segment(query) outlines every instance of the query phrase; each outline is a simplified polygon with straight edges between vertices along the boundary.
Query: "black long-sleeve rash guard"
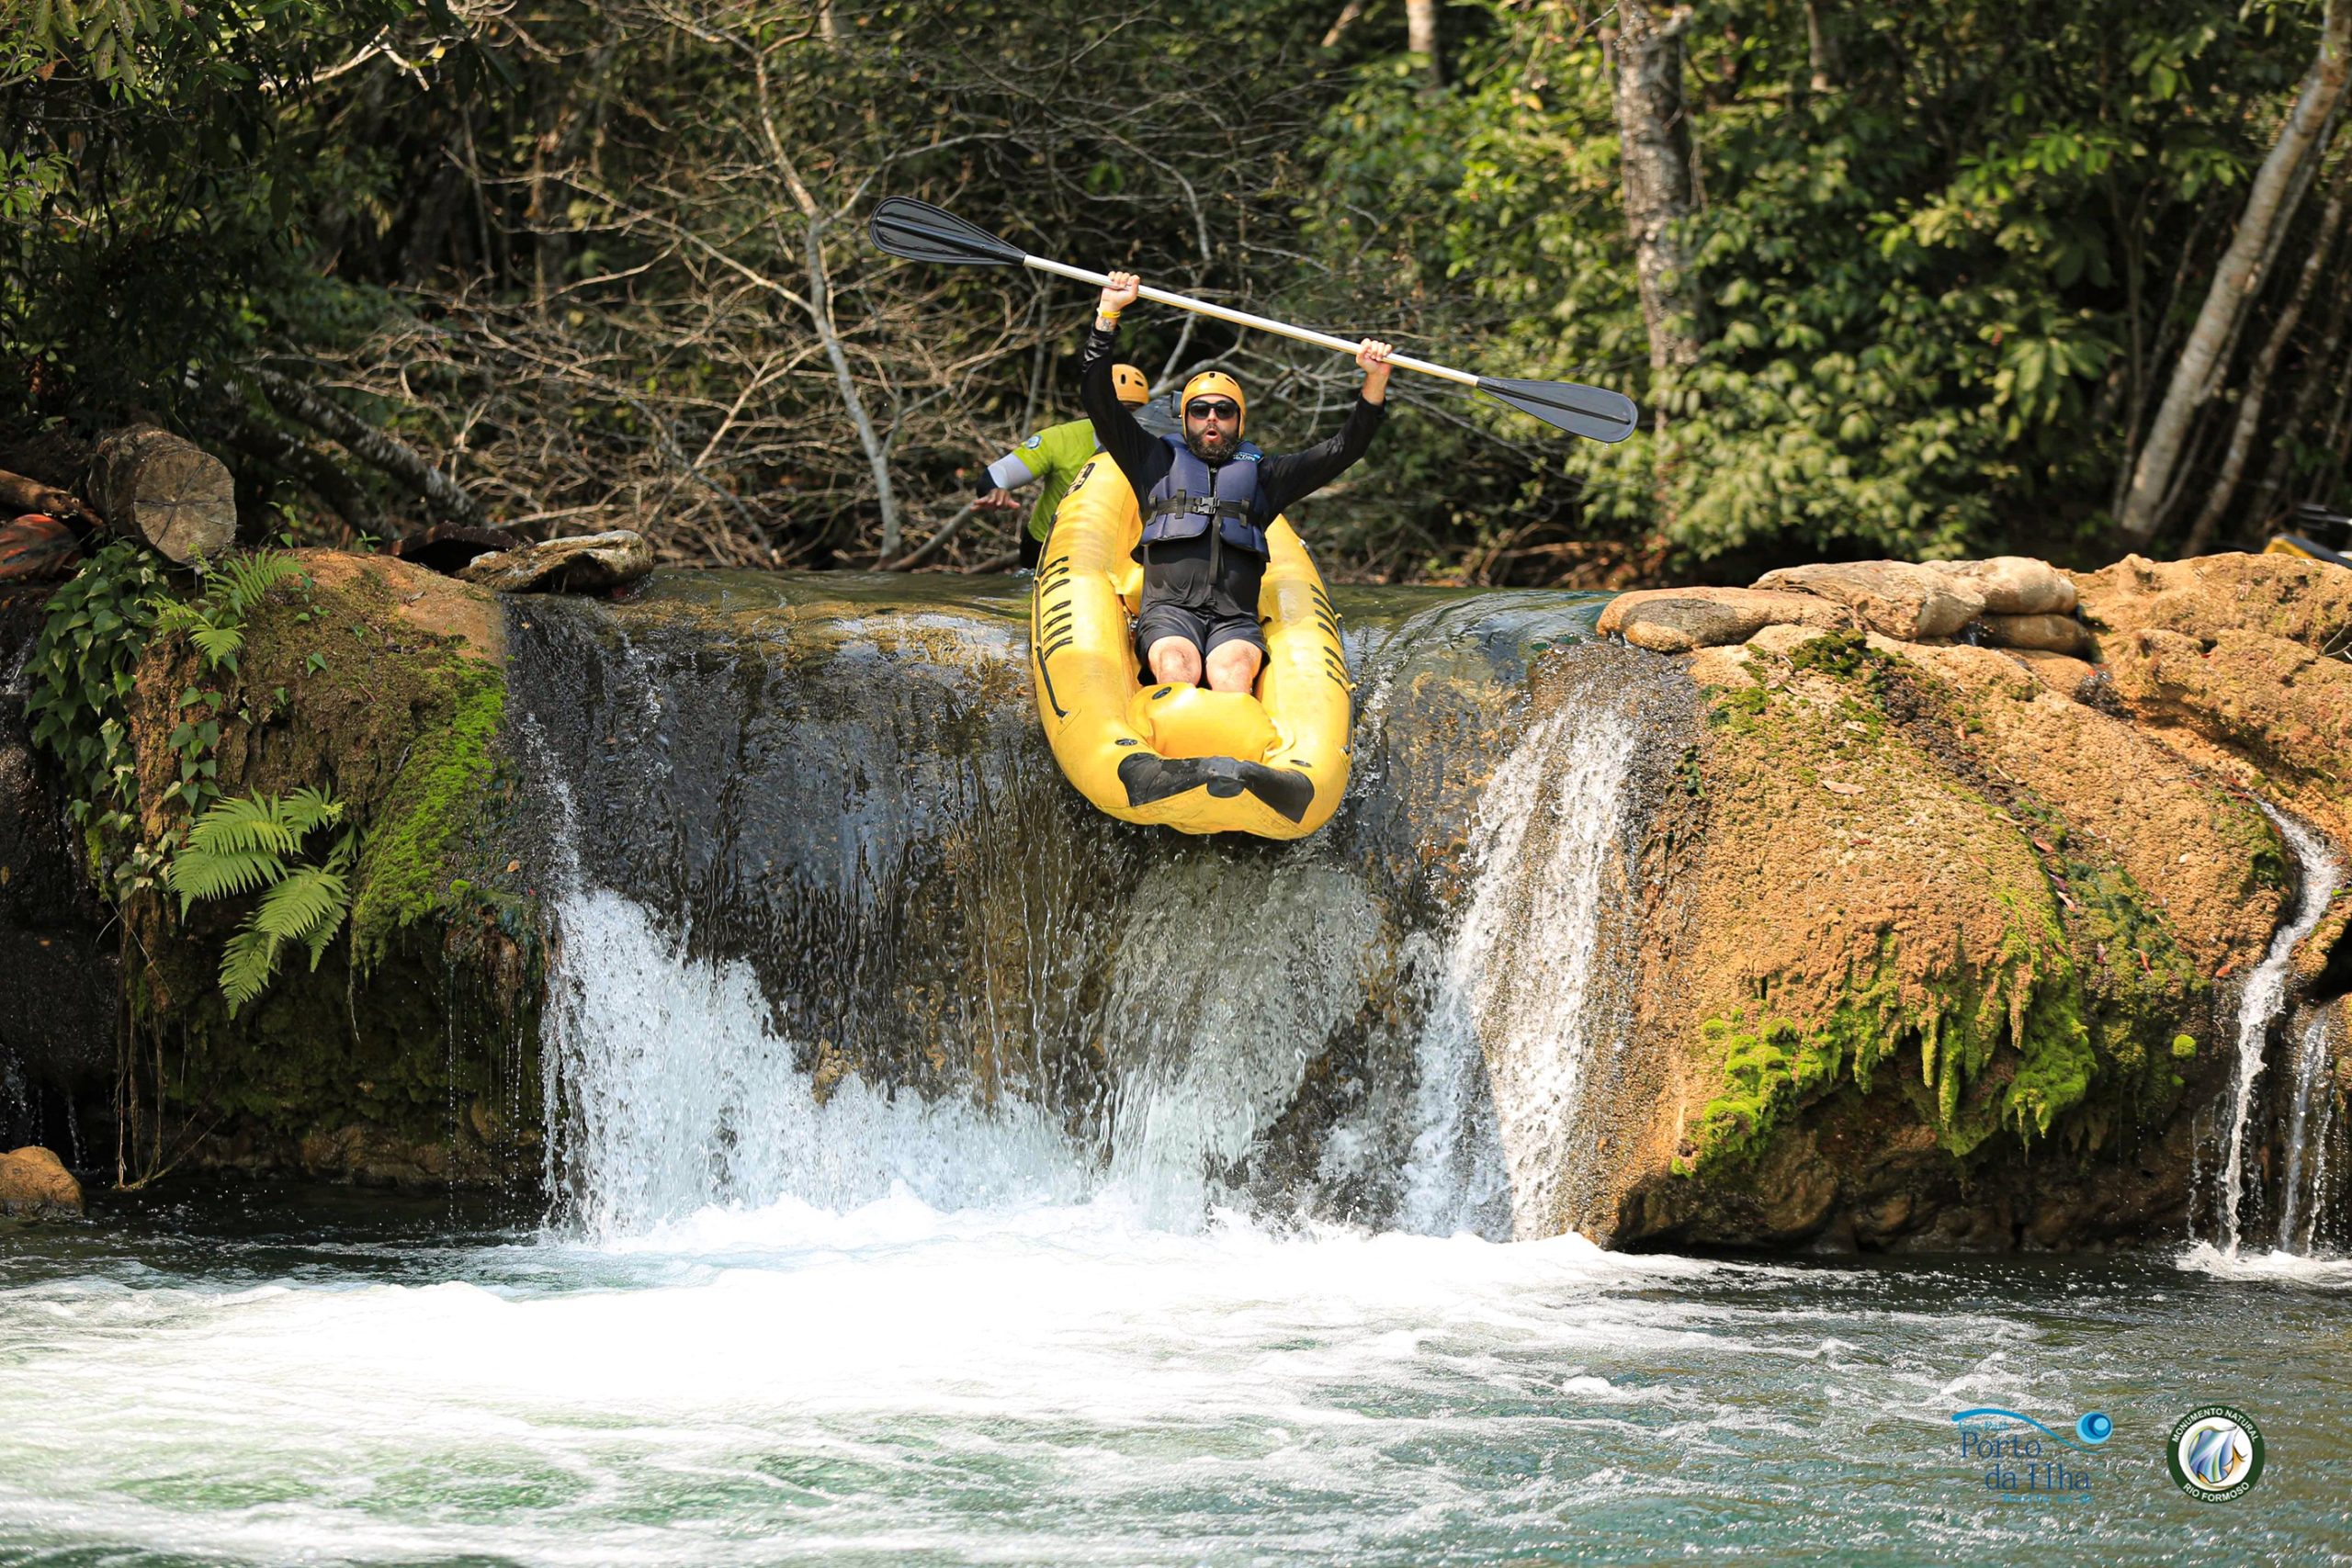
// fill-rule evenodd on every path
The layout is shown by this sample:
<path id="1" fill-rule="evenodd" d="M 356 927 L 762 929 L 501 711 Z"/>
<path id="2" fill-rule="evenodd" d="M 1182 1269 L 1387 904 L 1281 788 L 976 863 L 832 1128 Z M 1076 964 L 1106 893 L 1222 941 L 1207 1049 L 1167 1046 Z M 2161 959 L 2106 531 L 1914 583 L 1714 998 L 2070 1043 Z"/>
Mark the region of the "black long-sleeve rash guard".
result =
<path id="1" fill-rule="evenodd" d="M 1226 615 L 1255 615 L 1264 559 L 1230 548 L 1220 551 L 1221 579 L 1213 581 L 1211 537 L 1157 543 L 1146 548 L 1143 604 L 1168 603 Z M 1141 504 L 1174 465 L 1168 444 L 1144 431 L 1117 400 L 1112 377 L 1116 333 L 1091 329 L 1082 359 L 1081 400 L 1101 445 L 1123 470 Z M 1338 434 L 1295 453 L 1265 456 L 1260 462 L 1253 519 L 1263 527 L 1290 506 L 1329 482 L 1363 456 L 1385 418 L 1385 408 L 1358 397 Z"/>

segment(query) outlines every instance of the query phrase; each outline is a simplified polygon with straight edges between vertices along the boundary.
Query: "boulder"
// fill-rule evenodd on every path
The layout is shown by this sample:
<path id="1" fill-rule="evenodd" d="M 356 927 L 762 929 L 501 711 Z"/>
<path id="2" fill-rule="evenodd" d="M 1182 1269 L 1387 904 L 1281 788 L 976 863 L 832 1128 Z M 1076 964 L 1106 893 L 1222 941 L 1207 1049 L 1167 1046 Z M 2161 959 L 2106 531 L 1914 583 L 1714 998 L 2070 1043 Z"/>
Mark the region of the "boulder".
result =
<path id="1" fill-rule="evenodd" d="M 2308 558 L 2266 553 L 2221 555 L 2162 563 L 2133 555 L 2097 573 L 2077 575 L 2083 617 L 2098 630 L 2106 689 L 2129 715 L 2207 766 L 2313 821 L 2340 843 L 2352 841 L 2352 789 L 2346 789 L 2344 761 L 2352 746 L 2352 571 Z"/>
<path id="2" fill-rule="evenodd" d="M 2114 633 L 2158 629 L 2188 635 L 2210 645 L 2225 632 L 2247 633 L 2297 643 L 2318 653 L 2339 653 L 2352 643 L 2352 573 L 2334 565 L 2291 555 L 2238 553 L 2161 563 L 2133 555 L 2098 572 L 2077 575 L 2082 617 L 2095 628 Z"/>
<path id="3" fill-rule="evenodd" d="M 1762 626 L 1738 649 L 1704 649 L 1686 666 L 1707 711 L 1679 760 L 1668 807 L 1686 814 L 1653 829 L 1643 868 L 1658 892 L 1638 927 L 1638 973 L 1611 1079 L 1640 1089 L 1592 1102 L 1583 1132 L 1605 1155 L 1574 1226 L 1609 1244 L 1841 1245 L 1930 1248 L 2086 1246 L 2157 1234 L 2188 1202 L 2190 1128 L 2227 1077 L 2221 1052 L 2180 1055 L 2172 1041 L 2222 1037 L 2230 998 L 2213 980 L 2260 962 L 2288 895 L 2282 848 L 2256 803 L 2182 744 L 2171 705 L 2223 682 L 2249 709 L 2289 673 L 2223 640 L 2207 659 L 2189 639 L 2153 633 L 2114 683 L 2066 655 L 1868 636 L 1828 644 L 1808 627 Z M 2324 661 L 2292 649 L 2296 686 L 2332 684 Z M 2313 719 L 2304 759 L 2352 746 Z M 2042 1179 L 2052 1157 L 2067 1161 L 2067 1182 Z"/>
<path id="4" fill-rule="evenodd" d="M 457 572 L 461 579 L 503 592 L 595 592 L 607 591 L 648 575 L 655 566 L 651 547 L 643 536 L 629 530 L 615 530 L 605 533 L 555 539 L 476 557 Z"/>
<path id="5" fill-rule="evenodd" d="M 32 1145 L 0 1156 L 0 1214 L 48 1217 L 81 1214 L 84 1211 L 84 1199 L 77 1181 L 51 1150 Z"/>
<path id="6" fill-rule="evenodd" d="M 1909 562 L 1883 560 L 1845 563 L 1819 563 L 1772 571 L 1756 581 L 1755 589 L 1811 594 L 1846 605 L 1869 628 L 1905 643 L 1949 637 L 1985 611 L 1984 598 L 1973 585 L 1950 574 Z"/>
<path id="7" fill-rule="evenodd" d="M 2091 640 L 2087 630 L 2069 614 L 1987 614 L 1979 619 L 1988 642 L 1999 648 L 2034 650 L 2078 657 L 2091 650 Z"/>
<path id="8" fill-rule="evenodd" d="M 1635 646 L 1664 653 L 1682 653 L 1695 649 L 1741 643 L 1769 625 L 1796 625 L 1829 630 L 1851 628 L 1854 618 L 1839 605 L 1811 595 L 1724 587 L 1696 588 L 1639 591 L 1618 595 L 1604 610 L 1597 628 L 1604 635 L 1621 636 Z"/>
<path id="9" fill-rule="evenodd" d="M 2073 581 L 2045 561 L 2027 557 L 2005 556 L 1975 560 L 1926 562 L 1929 569 L 1968 585 L 1984 600 L 1985 614 L 2001 615 L 2065 615 L 2075 610 L 2078 595 Z"/>

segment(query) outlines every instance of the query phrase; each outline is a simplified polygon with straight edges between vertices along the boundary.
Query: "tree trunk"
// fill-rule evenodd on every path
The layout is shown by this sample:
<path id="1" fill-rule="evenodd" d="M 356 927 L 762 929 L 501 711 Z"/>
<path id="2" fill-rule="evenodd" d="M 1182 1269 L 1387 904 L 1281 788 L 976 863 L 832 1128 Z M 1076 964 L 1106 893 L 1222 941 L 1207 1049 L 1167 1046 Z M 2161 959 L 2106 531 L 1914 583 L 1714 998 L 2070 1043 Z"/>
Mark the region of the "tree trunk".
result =
<path id="1" fill-rule="evenodd" d="M 185 564 L 219 554 L 233 540 L 237 519 L 232 479 L 224 463 L 192 444 L 153 426 L 139 425 L 108 433 L 96 443 L 85 491 L 92 507 L 112 532 L 142 543 L 175 563 Z"/>
<path id="2" fill-rule="evenodd" d="M 1691 18 L 1687 5 L 1662 16 L 1636 0 L 1623 0 L 1619 8 L 1621 24 L 1610 43 L 1615 80 L 1615 114 L 1621 140 L 1627 220 L 1635 247 L 1639 291 L 1654 370 L 1664 372 L 1695 364 L 1700 348 L 1699 314 L 1691 282 L 1686 224 L 1697 209 L 1688 120 L 1682 88 L 1683 35 Z"/>
<path id="3" fill-rule="evenodd" d="M 2184 558 L 2203 554 L 2234 496 L 2256 434 L 2277 366 L 2289 341 L 2293 337 L 2335 242 L 2345 208 L 2340 192 L 2328 200 L 2293 292 L 2278 317 L 2249 373 L 2223 466 L 2188 535 L 2181 553 Z"/>
<path id="4" fill-rule="evenodd" d="M 2256 177 L 2237 229 L 2212 281 L 2133 469 L 2119 522 L 2127 542 L 2144 546 L 2161 522 L 2165 500 L 2176 485 L 2194 414 L 2217 388 L 2227 366 L 2227 354 L 2261 285 L 2264 260 L 2275 252 L 2278 233 L 2294 218 L 2293 200 L 2309 178 L 2308 163 L 2342 103 L 2352 71 L 2352 0 L 2327 0 L 2319 50 L 2277 141 Z"/>
<path id="5" fill-rule="evenodd" d="M 1406 0 L 1408 52 L 1427 58 L 1428 87 L 1433 89 L 1442 86 L 1444 79 L 1439 42 L 1439 0 Z"/>
<path id="6" fill-rule="evenodd" d="M 1842 71 L 1835 43 L 1824 25 L 1821 0 L 1806 0 L 1804 5 L 1810 68 L 1810 90 L 1815 94 L 1832 92 L 1840 85 Z"/>
<path id="7" fill-rule="evenodd" d="M 876 430 L 860 393 L 832 313 L 831 282 L 821 242 L 827 219 L 799 175 L 778 133 L 769 106 L 769 79 L 764 58 L 755 54 L 752 60 L 763 129 L 773 161 L 805 223 L 804 259 L 808 287 L 803 307 L 834 370 L 837 390 L 869 464 L 883 527 L 876 564 L 894 560 L 901 554 L 901 521 L 893 489 L 888 440 Z"/>
<path id="8" fill-rule="evenodd" d="M 2317 349 L 2304 358 L 2295 396 L 2280 428 L 2287 438 L 2273 443 L 2271 458 L 2250 510 L 2257 523 L 2269 523 L 2283 512 L 2280 496 L 2296 464 L 2299 450 L 2292 438 L 2295 433 L 2310 429 L 2318 413 L 2321 397 L 2345 377 L 2352 377 L 2352 367 L 2336 368 L 2348 325 L 2352 325 L 2352 291 L 2334 290 Z"/>

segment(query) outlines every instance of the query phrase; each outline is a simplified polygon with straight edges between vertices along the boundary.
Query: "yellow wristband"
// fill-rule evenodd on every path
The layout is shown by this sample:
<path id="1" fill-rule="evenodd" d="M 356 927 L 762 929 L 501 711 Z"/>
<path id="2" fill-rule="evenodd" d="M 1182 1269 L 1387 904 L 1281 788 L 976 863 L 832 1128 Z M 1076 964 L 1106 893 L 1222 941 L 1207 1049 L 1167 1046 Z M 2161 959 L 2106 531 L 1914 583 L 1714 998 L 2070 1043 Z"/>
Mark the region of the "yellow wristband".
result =
<path id="1" fill-rule="evenodd" d="M 1098 319 L 1114 327 L 1120 320 L 1121 312 L 1117 310 L 1102 310 L 1098 308 Z"/>

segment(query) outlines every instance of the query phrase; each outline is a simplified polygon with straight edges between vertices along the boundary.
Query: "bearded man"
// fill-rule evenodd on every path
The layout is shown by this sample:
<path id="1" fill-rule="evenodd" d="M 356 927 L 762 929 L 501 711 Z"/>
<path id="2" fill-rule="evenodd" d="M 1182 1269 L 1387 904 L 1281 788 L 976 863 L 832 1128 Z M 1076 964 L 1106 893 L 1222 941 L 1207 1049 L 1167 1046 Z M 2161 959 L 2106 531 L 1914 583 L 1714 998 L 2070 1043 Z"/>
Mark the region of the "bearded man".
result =
<path id="1" fill-rule="evenodd" d="M 1183 433 L 1154 440 L 1119 403 L 1113 378 L 1120 312 L 1138 298 L 1136 274 L 1111 272 L 1082 358 L 1081 401 L 1098 439 L 1133 487 L 1144 522 L 1137 555 L 1144 568 L 1143 592 L 1133 634 L 1138 656 L 1159 682 L 1207 685 L 1217 692 L 1250 693 L 1268 650 L 1256 608 L 1268 558 L 1267 527 L 1289 506 L 1327 484 L 1363 457 L 1383 420 L 1390 344 L 1363 339 L 1355 358 L 1365 375 L 1359 397 L 1339 434 L 1298 453 L 1268 456 L 1241 439 L 1247 404 L 1239 382 L 1220 370 L 1192 377 L 1179 403 Z"/>

